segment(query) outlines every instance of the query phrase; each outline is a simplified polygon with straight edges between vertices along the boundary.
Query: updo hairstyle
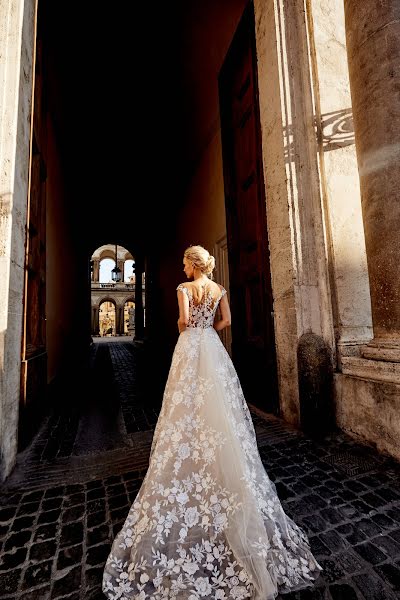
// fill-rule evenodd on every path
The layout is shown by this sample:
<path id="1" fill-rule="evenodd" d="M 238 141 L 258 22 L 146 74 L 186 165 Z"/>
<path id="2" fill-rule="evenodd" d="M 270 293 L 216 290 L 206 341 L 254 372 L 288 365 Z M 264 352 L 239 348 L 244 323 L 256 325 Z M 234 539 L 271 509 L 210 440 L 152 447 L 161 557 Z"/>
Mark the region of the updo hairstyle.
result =
<path id="1" fill-rule="evenodd" d="M 215 259 L 205 248 L 200 245 L 191 245 L 186 249 L 184 253 L 184 257 L 192 263 L 194 267 L 200 269 L 201 272 L 207 275 L 212 279 L 212 273 L 215 268 Z"/>

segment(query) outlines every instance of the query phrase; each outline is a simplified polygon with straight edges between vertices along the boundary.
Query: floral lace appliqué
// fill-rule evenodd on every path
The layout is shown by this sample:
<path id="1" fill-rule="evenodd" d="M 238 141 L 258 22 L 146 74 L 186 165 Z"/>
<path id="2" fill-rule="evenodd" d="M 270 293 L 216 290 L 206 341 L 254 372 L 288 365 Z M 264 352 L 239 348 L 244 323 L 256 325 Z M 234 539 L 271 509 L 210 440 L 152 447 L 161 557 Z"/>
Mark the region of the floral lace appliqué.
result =
<path id="1" fill-rule="evenodd" d="M 196 307 L 186 286 L 181 286 L 189 299 L 190 324 L 179 336 L 173 355 L 150 453 L 148 470 L 120 532 L 116 535 L 104 569 L 102 589 L 108 600 L 274 600 L 278 592 L 285 593 L 312 586 L 322 569 L 311 552 L 306 534 L 283 510 L 275 486 L 265 470 L 258 450 L 254 426 L 234 365 L 212 325 L 219 299 L 206 298 Z"/>
<path id="2" fill-rule="evenodd" d="M 192 328 L 192 327 L 205 328 L 212 327 L 215 315 L 220 299 L 226 294 L 226 290 L 221 285 L 221 294 L 216 300 L 210 290 L 204 293 L 204 297 L 199 304 L 195 303 L 191 289 L 181 283 L 176 289 L 181 291 L 186 294 L 189 300 L 189 321 L 187 327 Z"/>

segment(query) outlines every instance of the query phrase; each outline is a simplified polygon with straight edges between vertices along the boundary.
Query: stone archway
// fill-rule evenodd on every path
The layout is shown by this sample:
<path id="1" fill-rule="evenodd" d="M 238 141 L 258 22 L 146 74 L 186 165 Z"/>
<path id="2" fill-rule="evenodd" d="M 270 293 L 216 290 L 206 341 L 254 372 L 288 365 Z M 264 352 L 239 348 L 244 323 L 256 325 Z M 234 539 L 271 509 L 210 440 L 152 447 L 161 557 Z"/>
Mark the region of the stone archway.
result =
<path id="1" fill-rule="evenodd" d="M 116 265 L 115 260 L 111 257 L 104 257 L 99 262 L 99 275 L 98 282 L 100 283 L 107 284 L 112 283 L 111 274 L 112 269 L 114 269 Z"/>
<path id="2" fill-rule="evenodd" d="M 102 300 L 99 304 L 98 311 L 98 327 L 100 336 L 103 337 L 110 335 L 117 335 L 118 317 L 118 309 L 116 304 L 114 300 L 110 298 L 107 298 Z"/>

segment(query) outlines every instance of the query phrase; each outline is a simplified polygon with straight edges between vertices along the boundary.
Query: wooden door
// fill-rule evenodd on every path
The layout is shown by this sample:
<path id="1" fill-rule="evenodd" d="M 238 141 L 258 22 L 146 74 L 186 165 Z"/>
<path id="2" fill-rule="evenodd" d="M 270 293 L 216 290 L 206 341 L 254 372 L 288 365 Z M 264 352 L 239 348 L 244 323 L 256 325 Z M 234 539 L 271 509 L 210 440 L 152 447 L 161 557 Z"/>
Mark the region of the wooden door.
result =
<path id="1" fill-rule="evenodd" d="M 230 283 L 230 296 L 232 312 L 232 355 L 247 400 L 267 411 L 278 414 L 278 402 L 272 292 L 271 283 L 266 207 L 262 163 L 255 38 L 254 12 L 252 3 L 247 6 L 236 32 L 219 76 L 219 86 L 228 244 Z"/>
<path id="2" fill-rule="evenodd" d="M 215 278 L 227 291 L 229 302 L 230 302 L 229 293 L 230 288 L 229 281 L 229 261 L 227 239 L 226 233 L 217 240 L 214 246 L 212 254 L 214 255 L 216 261 Z M 232 357 L 232 351 L 231 347 L 232 339 L 231 327 L 227 327 L 219 332 L 220 337 L 229 355 Z M 217 317 L 221 319 L 221 312 L 219 306 L 217 312 Z"/>

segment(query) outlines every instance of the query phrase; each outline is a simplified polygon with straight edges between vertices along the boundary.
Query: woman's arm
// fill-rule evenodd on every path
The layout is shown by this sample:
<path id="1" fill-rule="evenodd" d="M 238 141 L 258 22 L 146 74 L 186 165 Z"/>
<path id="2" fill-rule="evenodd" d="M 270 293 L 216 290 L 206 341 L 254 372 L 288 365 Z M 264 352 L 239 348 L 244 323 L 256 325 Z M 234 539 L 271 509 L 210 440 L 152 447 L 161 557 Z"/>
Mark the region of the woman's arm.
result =
<path id="1" fill-rule="evenodd" d="M 219 306 L 221 310 L 221 319 L 214 322 L 213 326 L 216 331 L 220 331 L 226 327 L 231 325 L 231 314 L 229 304 L 226 293 L 220 300 Z"/>
<path id="2" fill-rule="evenodd" d="M 179 333 L 185 330 L 189 320 L 189 302 L 188 297 L 186 292 L 181 289 L 178 289 L 177 294 L 179 310 L 179 317 L 177 322 L 178 326 Z"/>

